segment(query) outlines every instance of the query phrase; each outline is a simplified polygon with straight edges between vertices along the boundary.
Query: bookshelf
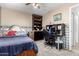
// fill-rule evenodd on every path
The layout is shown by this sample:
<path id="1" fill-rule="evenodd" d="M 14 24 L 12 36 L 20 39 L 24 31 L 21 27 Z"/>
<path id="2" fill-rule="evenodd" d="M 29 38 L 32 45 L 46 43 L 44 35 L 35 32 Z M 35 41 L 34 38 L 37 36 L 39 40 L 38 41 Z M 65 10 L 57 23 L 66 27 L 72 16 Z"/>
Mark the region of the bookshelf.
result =
<path id="1" fill-rule="evenodd" d="M 35 30 L 39 29 L 40 31 L 42 28 L 42 16 L 34 14 L 32 16 L 32 29 Z"/>

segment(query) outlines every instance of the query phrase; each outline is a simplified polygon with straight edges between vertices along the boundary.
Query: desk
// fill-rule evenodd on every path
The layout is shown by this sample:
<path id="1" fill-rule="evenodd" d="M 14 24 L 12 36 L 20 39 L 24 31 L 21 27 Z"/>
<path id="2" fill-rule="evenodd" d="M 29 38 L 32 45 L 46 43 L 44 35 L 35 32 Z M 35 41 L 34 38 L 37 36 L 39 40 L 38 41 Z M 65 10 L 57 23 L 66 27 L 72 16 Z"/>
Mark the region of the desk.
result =
<path id="1" fill-rule="evenodd" d="M 63 40 L 62 42 L 61 37 L 57 37 L 57 41 L 55 41 L 56 45 L 56 48 L 59 50 L 63 48 Z"/>

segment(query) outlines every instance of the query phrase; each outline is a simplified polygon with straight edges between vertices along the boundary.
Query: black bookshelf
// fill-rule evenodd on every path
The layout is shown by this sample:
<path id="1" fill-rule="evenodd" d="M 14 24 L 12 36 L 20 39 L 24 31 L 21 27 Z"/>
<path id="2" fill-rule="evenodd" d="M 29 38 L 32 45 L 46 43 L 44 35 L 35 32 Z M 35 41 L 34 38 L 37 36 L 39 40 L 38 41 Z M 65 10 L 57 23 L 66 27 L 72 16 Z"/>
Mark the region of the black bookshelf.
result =
<path id="1" fill-rule="evenodd" d="M 32 16 L 32 29 L 35 30 L 38 28 L 40 31 L 42 28 L 42 16 L 34 14 Z"/>

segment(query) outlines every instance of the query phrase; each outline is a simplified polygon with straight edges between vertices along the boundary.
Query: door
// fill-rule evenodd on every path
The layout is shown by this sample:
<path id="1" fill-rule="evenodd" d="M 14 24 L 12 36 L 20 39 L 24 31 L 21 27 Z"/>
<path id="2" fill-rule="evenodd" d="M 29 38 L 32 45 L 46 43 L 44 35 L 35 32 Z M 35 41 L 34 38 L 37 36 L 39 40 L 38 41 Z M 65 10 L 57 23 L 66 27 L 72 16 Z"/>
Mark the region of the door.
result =
<path id="1" fill-rule="evenodd" d="M 75 45 L 79 44 L 79 14 L 78 16 L 77 12 L 74 11 L 72 14 L 73 25 L 72 29 L 73 27 L 73 35 L 72 46 L 77 46 Z"/>

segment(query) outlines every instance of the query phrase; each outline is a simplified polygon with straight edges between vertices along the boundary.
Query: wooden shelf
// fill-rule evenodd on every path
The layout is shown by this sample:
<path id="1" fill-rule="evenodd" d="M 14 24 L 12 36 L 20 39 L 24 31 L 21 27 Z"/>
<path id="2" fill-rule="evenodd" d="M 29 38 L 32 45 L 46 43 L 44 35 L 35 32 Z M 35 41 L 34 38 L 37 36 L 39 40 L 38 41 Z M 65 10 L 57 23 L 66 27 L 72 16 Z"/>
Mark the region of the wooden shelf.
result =
<path id="1" fill-rule="evenodd" d="M 32 17 L 32 29 L 35 30 L 36 30 L 37 27 L 40 31 L 42 28 L 42 16 L 33 14 Z"/>

